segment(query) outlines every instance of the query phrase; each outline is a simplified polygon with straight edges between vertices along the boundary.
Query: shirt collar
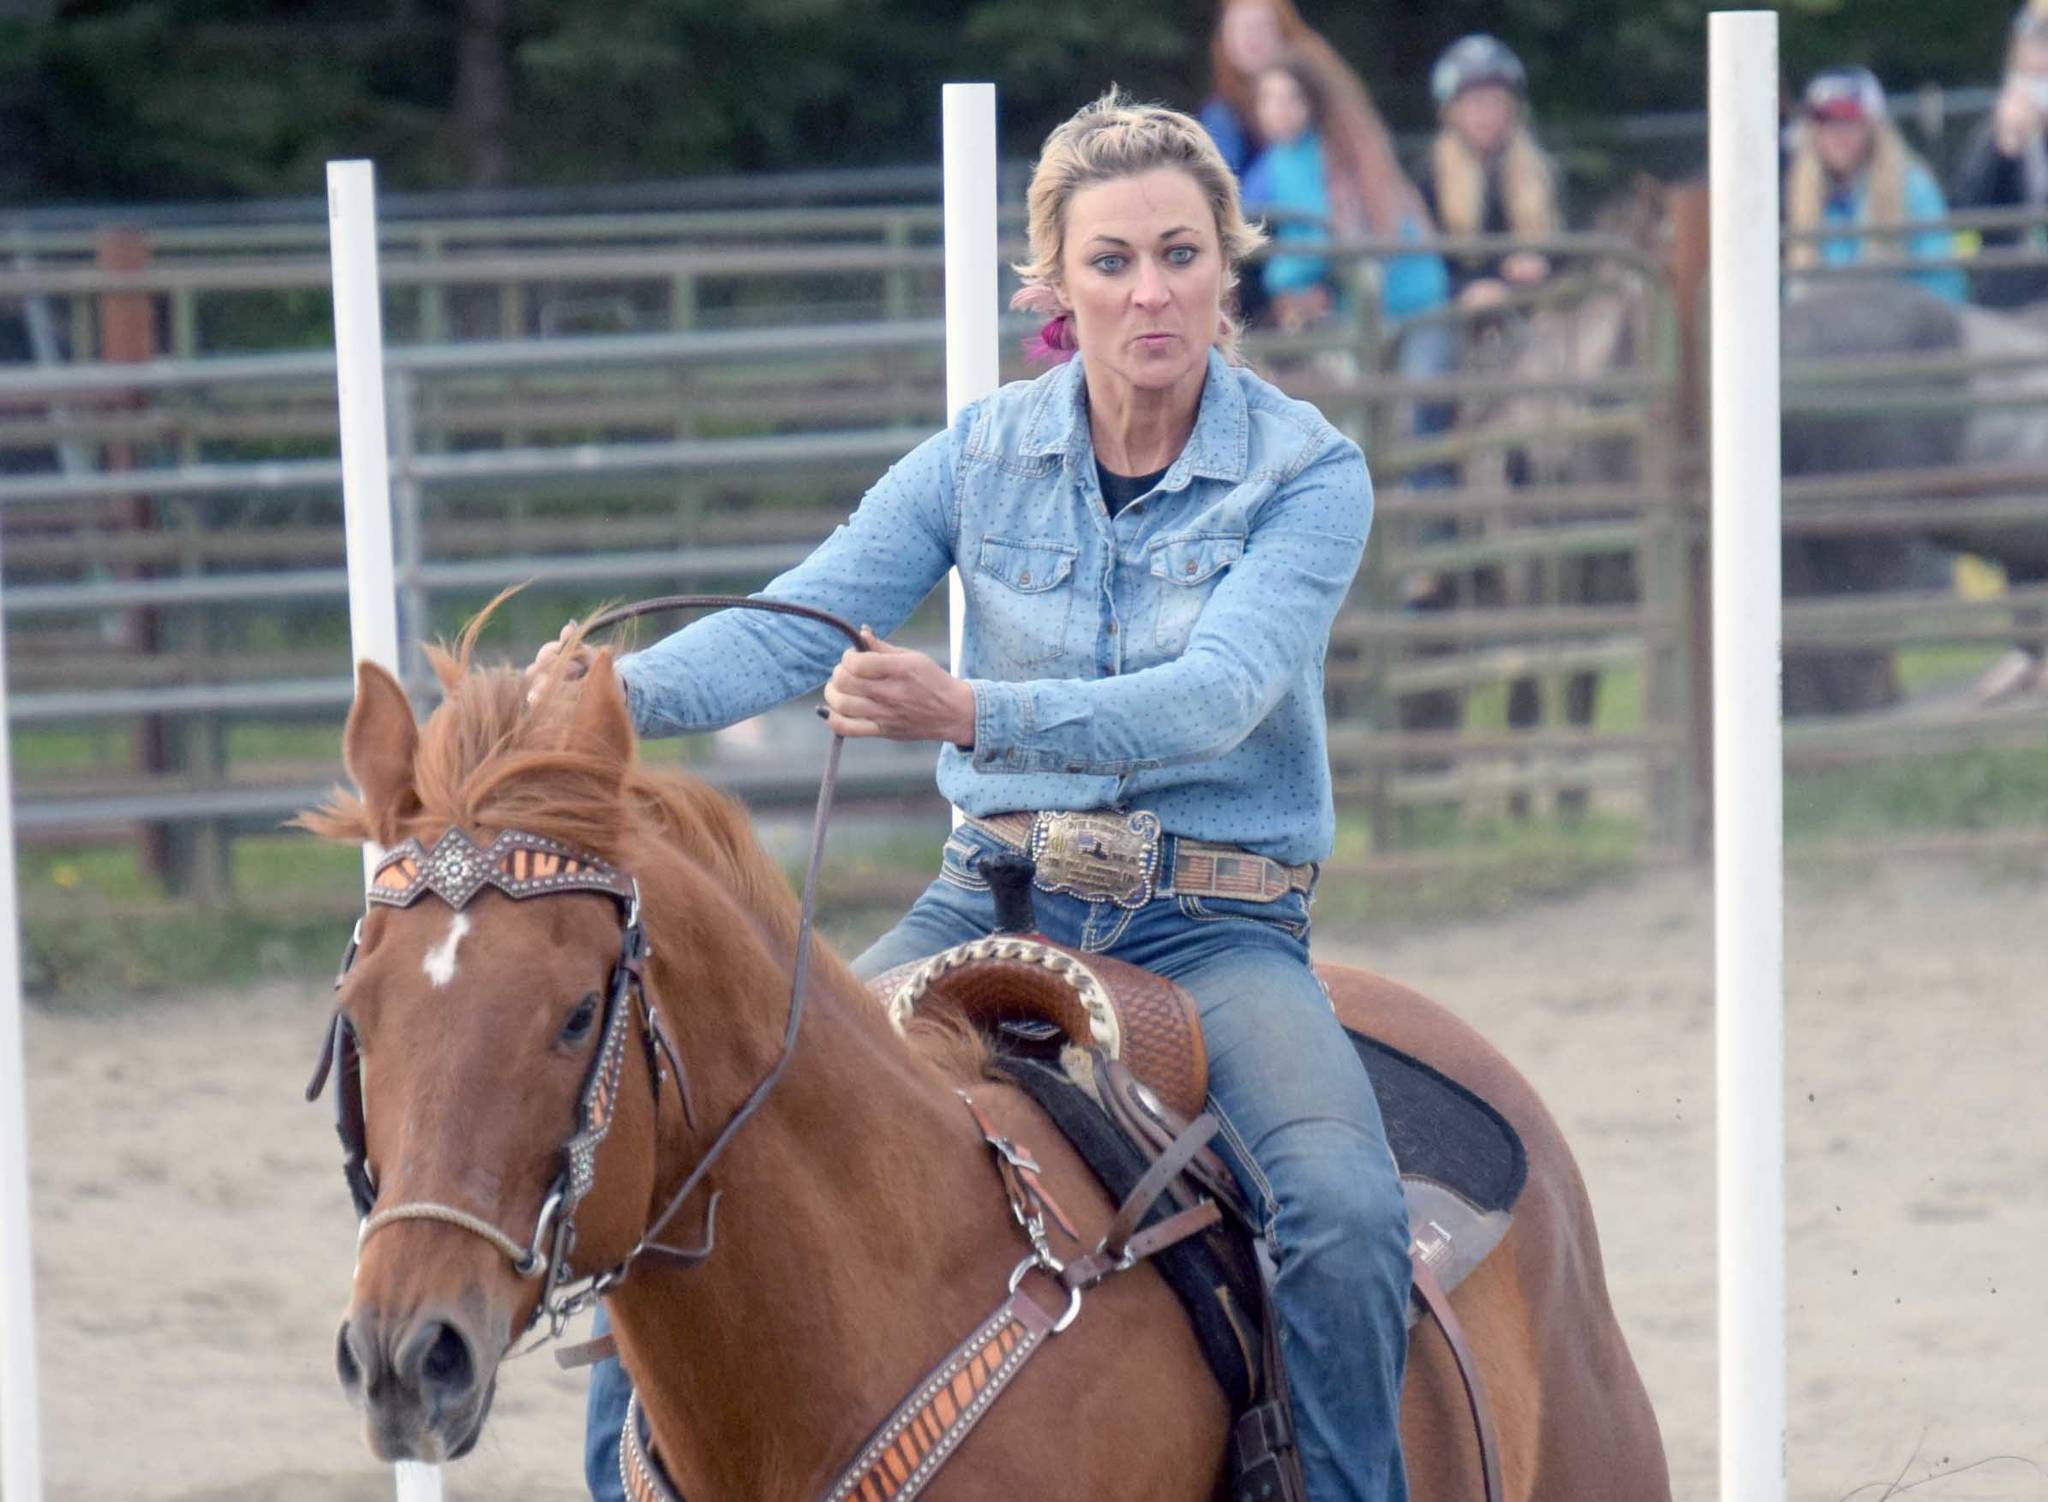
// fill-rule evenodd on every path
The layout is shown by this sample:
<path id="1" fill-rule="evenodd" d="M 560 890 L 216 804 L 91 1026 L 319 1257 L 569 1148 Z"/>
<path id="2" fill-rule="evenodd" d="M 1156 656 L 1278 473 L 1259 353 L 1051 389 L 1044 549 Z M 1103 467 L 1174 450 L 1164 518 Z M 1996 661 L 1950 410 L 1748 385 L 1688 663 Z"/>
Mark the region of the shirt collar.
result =
<path id="1" fill-rule="evenodd" d="M 1184 449 L 1170 467 L 1160 489 L 1181 489 L 1195 476 L 1233 482 L 1242 481 L 1249 470 L 1248 408 L 1241 383 L 1219 351 L 1213 348 L 1208 353 L 1207 368 L 1195 426 Z M 1094 458 L 1086 402 L 1086 390 L 1082 361 L 1078 355 L 1041 379 L 1039 392 L 1021 441 L 1022 456 L 1060 455 L 1070 464 L 1091 464 Z"/>

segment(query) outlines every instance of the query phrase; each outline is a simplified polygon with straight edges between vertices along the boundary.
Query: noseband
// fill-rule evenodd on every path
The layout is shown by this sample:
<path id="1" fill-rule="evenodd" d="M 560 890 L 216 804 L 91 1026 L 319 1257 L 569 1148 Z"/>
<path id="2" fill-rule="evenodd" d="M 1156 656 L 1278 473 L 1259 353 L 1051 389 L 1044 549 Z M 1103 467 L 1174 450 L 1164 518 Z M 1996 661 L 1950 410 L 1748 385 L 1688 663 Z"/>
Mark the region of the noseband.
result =
<path id="1" fill-rule="evenodd" d="M 507 828 L 485 846 L 453 826 L 428 847 L 407 838 L 376 865 L 365 892 L 367 905 L 410 908 L 430 893 L 458 912 L 487 887 L 518 901 L 563 892 L 597 892 L 618 902 L 622 921 L 621 947 L 609 981 L 598 1044 L 579 1093 L 572 1133 L 562 1147 L 562 1166 L 540 1205 L 531 1239 L 523 1243 L 482 1217 L 436 1201 L 415 1201 L 379 1210 L 375 1170 L 368 1158 L 359 1040 L 347 1015 L 337 1006 L 306 1096 L 315 1101 L 335 1074 L 335 1122 L 344 1152 L 343 1172 L 359 1218 L 359 1247 L 381 1228 L 403 1220 L 432 1220 L 473 1233 L 503 1252 L 521 1278 L 539 1278 L 544 1288 L 525 1329 L 548 1317 L 550 1338 L 622 1279 L 642 1255 L 694 1267 L 714 1250 L 717 1191 L 706 1208 L 704 1240 L 697 1247 L 675 1247 L 657 1240 L 744 1125 L 778 1084 L 794 1049 L 804 1010 L 818 876 L 844 738 L 834 735 L 821 781 L 802 896 L 787 1022 L 781 1051 L 625 1258 L 605 1271 L 578 1278 L 571 1271 L 576 1211 L 594 1185 L 597 1151 L 611 1126 L 630 1025 L 637 1017 L 659 1119 L 664 1082 L 672 1075 L 687 1124 L 695 1127 L 694 1107 L 681 1060 L 646 993 L 644 967 L 649 954 L 636 879 L 597 856 L 532 833 Z M 718 595 L 677 595 L 616 607 L 591 620 L 584 637 L 636 616 L 676 609 L 741 608 L 802 617 L 834 627 L 860 650 L 868 650 L 858 630 L 824 611 L 778 601 Z M 359 920 L 334 983 L 339 990 L 355 959 L 362 935 Z"/>

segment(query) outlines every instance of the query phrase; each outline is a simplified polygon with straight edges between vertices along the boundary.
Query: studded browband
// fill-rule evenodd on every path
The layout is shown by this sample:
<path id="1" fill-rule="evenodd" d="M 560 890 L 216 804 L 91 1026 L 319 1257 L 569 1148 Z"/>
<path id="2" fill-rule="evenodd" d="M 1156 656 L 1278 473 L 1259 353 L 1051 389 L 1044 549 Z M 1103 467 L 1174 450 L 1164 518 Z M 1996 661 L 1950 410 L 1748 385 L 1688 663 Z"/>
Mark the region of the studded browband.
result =
<path id="1" fill-rule="evenodd" d="M 580 889 L 608 894 L 631 906 L 638 900 L 633 879 L 600 858 L 549 838 L 514 829 L 502 830 L 486 848 L 460 829 L 450 826 L 429 849 L 414 837 L 397 844 L 378 864 L 366 888 L 369 903 L 406 909 L 430 891 L 459 911 L 484 887 L 493 887 L 516 899 Z"/>

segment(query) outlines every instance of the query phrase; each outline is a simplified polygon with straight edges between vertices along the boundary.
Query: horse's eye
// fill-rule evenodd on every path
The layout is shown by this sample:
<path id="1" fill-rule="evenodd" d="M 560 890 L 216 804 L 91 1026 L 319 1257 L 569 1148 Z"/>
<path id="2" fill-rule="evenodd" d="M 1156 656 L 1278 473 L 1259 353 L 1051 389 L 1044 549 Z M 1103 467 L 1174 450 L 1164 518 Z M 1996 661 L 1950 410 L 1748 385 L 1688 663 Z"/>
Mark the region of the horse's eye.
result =
<path id="1" fill-rule="evenodd" d="M 596 1019 L 599 1002 L 599 997 L 593 992 L 581 1000 L 569 1017 L 559 1035 L 559 1040 L 563 1045 L 573 1046 L 581 1044 L 590 1035 Z"/>

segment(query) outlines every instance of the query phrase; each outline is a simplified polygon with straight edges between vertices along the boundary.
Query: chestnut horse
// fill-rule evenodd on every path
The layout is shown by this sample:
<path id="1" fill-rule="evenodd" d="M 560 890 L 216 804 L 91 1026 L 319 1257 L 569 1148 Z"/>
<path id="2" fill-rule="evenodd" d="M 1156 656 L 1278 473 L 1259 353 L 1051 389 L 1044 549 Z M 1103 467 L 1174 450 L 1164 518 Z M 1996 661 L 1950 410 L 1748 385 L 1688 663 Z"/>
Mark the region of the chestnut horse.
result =
<path id="1" fill-rule="evenodd" d="M 1018 1091 L 981 1076 L 979 1051 L 938 1023 L 896 1031 L 848 967 L 816 943 L 800 1039 L 779 1085 L 715 1165 L 716 1250 L 696 1268 L 642 1260 L 606 1300 L 666 1468 L 689 1501 L 815 1499 L 902 1397 L 991 1311 L 1023 1251 L 983 1139 L 955 1092 L 966 1081 L 997 1125 L 1039 1157 L 1047 1183 L 1093 1245 L 1115 1209 L 1049 1121 Z M 517 670 L 471 668 L 467 641 L 459 656 L 435 655 L 448 698 L 421 726 L 395 680 L 366 663 L 345 735 L 345 763 L 358 789 L 302 819 L 316 833 L 360 843 L 517 830 L 584 849 L 637 879 L 649 942 L 644 989 L 693 1085 L 691 1109 L 654 1085 L 648 1053 L 629 1045 L 591 1187 L 576 1216 L 573 1262 L 580 1273 L 623 1259 L 780 1052 L 791 992 L 798 905 L 737 804 L 694 778 L 643 767 L 608 652 L 581 683 L 558 683 L 532 706 Z M 456 912 L 437 900 L 369 910 L 339 1000 L 359 1046 L 367 1144 L 382 1201 L 452 1204 L 524 1244 L 557 1168 L 594 1045 L 590 1011 L 621 951 L 619 905 L 587 891 L 522 902 L 488 889 Z M 1670 1495 L 1657 1423 L 1610 1306 L 1586 1189 L 1555 1124 L 1524 1079 L 1468 1027 L 1417 993 L 1355 969 L 1324 969 L 1340 1013 L 1479 1092 L 1514 1122 L 1528 1147 L 1529 1177 L 1506 1240 L 1454 1294 L 1493 1401 L 1508 1497 L 1560 1502 L 1658 1502 Z M 1219 1492 L 1229 1411 L 1172 1292 L 1144 1265 L 1089 1292 L 1080 1314 L 992 1408 L 927 1490 L 934 1499 L 1142 1498 L 1149 1502 L 1204 1502 Z M 461 1457 L 478 1441 L 503 1356 L 533 1316 L 541 1287 L 484 1238 L 438 1220 L 401 1219 L 362 1244 L 336 1360 L 379 1459 Z M 1477 1447 L 1454 1364 L 1432 1324 L 1414 1331 L 1402 1424 L 1414 1496 L 1440 1502 L 1481 1496 Z M 700 1239 L 709 1195 L 699 1191 L 667 1239 Z"/>

